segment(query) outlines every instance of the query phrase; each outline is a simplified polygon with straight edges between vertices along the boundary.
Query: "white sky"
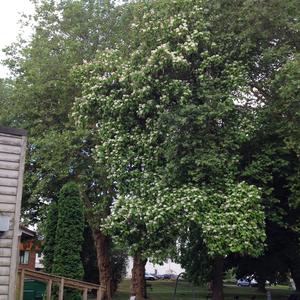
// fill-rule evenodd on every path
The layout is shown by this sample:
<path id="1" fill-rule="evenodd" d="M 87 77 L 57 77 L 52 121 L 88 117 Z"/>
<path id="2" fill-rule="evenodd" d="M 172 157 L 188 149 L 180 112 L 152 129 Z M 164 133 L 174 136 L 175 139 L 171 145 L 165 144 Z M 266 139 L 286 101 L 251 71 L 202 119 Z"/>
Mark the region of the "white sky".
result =
<path id="1" fill-rule="evenodd" d="M 4 55 L 2 49 L 10 44 L 15 41 L 20 27 L 19 21 L 21 13 L 25 13 L 28 14 L 33 12 L 33 7 L 29 0 L 0 0 L 0 50 L 1 48 L 0 56 L 0 60 L 4 59 Z M 0 63 L 0 77 L 8 76 L 8 70 Z"/>

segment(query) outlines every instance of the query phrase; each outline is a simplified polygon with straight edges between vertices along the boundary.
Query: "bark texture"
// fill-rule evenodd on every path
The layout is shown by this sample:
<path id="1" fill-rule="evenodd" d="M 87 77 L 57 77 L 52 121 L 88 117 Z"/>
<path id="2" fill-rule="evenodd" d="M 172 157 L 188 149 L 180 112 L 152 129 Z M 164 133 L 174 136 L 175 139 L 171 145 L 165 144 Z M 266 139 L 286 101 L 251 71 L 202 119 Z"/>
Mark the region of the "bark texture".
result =
<path id="1" fill-rule="evenodd" d="M 224 300 L 223 289 L 223 280 L 224 262 L 224 258 L 222 257 L 217 257 L 214 259 L 213 266 L 213 271 L 212 290 L 212 300 Z"/>
<path id="2" fill-rule="evenodd" d="M 132 278 L 131 293 L 132 296 L 136 296 L 136 300 L 143 300 L 147 298 L 146 291 L 145 271 L 145 267 L 147 260 L 141 259 L 140 255 L 135 255 L 133 258 Z"/>
<path id="3" fill-rule="evenodd" d="M 97 255 L 97 259 L 99 270 L 99 276 L 101 291 L 101 300 L 111 300 L 112 298 L 112 291 L 111 289 L 112 285 L 111 278 L 110 257 L 109 253 L 110 239 L 106 236 L 100 231 L 98 230 L 94 230 L 93 234 L 96 248 Z"/>

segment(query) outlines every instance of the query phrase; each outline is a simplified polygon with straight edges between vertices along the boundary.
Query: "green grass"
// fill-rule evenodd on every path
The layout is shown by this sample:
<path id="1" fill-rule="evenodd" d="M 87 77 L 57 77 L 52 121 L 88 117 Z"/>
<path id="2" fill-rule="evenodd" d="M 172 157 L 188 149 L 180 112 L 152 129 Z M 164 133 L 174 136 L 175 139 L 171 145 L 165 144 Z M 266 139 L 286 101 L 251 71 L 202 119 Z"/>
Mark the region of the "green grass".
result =
<path id="1" fill-rule="evenodd" d="M 148 288 L 148 295 L 150 300 L 172 300 L 175 286 L 175 281 L 165 280 L 159 280 L 161 281 L 148 282 L 152 285 L 152 289 Z M 206 296 L 210 293 L 207 288 L 203 287 L 194 287 L 190 284 L 181 280 L 178 285 L 177 294 L 176 300 L 206 300 Z M 259 293 L 256 288 L 241 287 L 237 287 L 233 285 L 225 285 L 224 291 L 225 293 L 225 300 L 233 300 L 234 296 L 238 295 L 240 300 L 250 300 L 251 296 L 255 295 L 257 300 L 266 300 L 266 295 L 263 293 Z M 267 289 L 271 291 L 272 296 L 272 300 L 286 300 L 291 292 L 286 286 L 278 286 L 272 287 Z M 128 300 L 130 293 L 130 280 L 124 280 L 120 285 L 117 293 L 113 299 L 116 300 Z"/>

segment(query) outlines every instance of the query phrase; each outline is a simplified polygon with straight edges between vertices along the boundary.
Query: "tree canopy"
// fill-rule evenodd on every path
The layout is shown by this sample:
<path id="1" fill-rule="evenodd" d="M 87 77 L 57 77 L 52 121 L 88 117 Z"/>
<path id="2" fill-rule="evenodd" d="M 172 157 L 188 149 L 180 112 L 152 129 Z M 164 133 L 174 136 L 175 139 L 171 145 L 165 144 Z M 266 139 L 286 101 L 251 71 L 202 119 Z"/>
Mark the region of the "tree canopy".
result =
<path id="1" fill-rule="evenodd" d="M 95 151 L 99 163 L 108 167 L 108 177 L 115 182 L 118 195 L 110 224 L 111 228 L 116 228 L 115 234 L 137 251 L 137 240 L 144 250 L 158 247 L 156 255 L 169 247 L 164 244 L 168 239 L 174 243 L 174 232 L 179 236 L 180 228 L 187 229 L 183 224 L 198 217 L 202 226 L 202 233 L 211 254 L 224 256 L 231 252 L 248 252 L 257 256 L 262 249 L 264 238 L 264 215 L 259 206 L 259 194 L 255 188 L 242 182 L 239 177 L 240 156 L 239 151 L 242 144 L 249 139 L 253 131 L 251 120 L 252 114 L 236 103 L 241 93 L 248 88 L 243 65 L 222 50 L 223 45 L 215 42 L 204 14 L 202 4 L 195 1 L 173 1 L 166 3 L 156 1 L 145 5 L 142 15 L 137 17 L 131 26 L 140 32 L 141 44 L 125 59 L 118 50 L 110 50 L 100 54 L 97 60 L 80 68 L 76 74 L 83 87 L 83 96 L 77 101 L 74 115 L 84 126 L 96 128 L 98 142 Z M 235 237 L 231 226 L 236 226 L 237 233 Z M 245 227 L 241 224 L 248 224 L 244 232 L 237 232 Z M 226 235 L 226 225 L 230 227 Z M 214 235 L 205 234 L 215 231 Z"/>

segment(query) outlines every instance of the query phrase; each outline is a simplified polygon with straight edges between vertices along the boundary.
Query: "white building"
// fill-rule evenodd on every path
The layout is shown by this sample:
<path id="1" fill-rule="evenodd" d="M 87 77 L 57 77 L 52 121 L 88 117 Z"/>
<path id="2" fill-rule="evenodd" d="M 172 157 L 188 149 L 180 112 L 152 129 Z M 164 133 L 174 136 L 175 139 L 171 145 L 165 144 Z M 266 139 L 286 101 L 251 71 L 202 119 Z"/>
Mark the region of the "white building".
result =
<path id="1" fill-rule="evenodd" d="M 177 275 L 185 271 L 181 266 L 181 265 L 174 262 L 170 259 L 169 259 L 162 265 L 156 264 L 150 263 L 152 262 L 147 262 L 145 269 L 146 269 L 146 273 L 159 275 L 168 274 L 172 274 Z M 126 276 L 127 278 L 131 278 L 131 272 L 133 265 L 133 258 L 129 256 L 129 260 L 127 265 Z"/>

